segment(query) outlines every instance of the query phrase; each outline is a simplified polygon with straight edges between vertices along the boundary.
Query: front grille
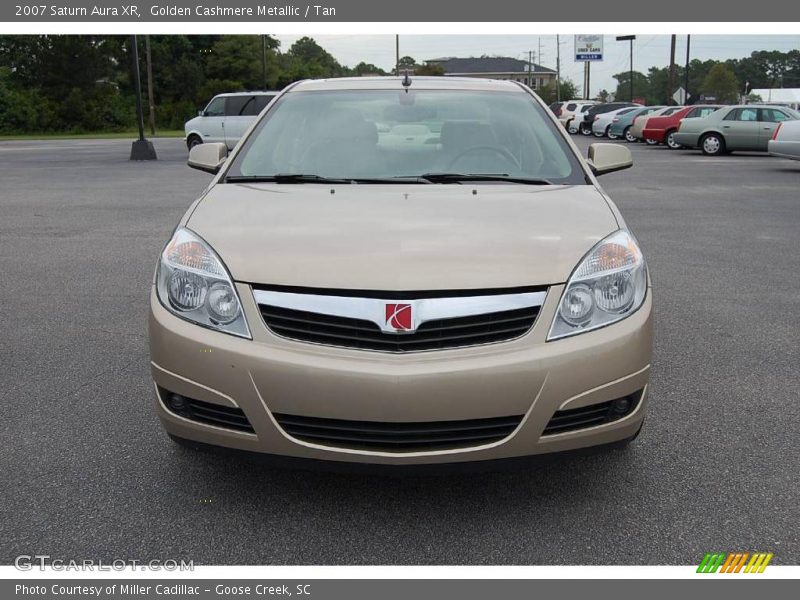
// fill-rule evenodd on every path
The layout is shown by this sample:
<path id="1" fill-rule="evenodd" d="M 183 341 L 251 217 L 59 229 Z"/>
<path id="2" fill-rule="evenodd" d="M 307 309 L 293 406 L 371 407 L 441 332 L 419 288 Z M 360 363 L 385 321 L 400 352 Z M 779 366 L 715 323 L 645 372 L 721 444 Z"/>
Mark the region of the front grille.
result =
<path id="1" fill-rule="evenodd" d="M 190 420 L 201 423 L 250 433 L 254 433 L 254 429 L 242 410 L 238 408 L 209 403 L 187 397 L 159 388 L 160 395 L 166 407 L 173 413 Z"/>
<path id="2" fill-rule="evenodd" d="M 546 426 L 542 435 L 551 435 L 573 431 L 608 423 L 618 420 L 630 414 L 636 409 L 642 394 L 641 390 L 628 396 L 605 402 L 572 409 L 557 411 Z"/>
<path id="3" fill-rule="evenodd" d="M 268 328 L 280 336 L 300 341 L 351 348 L 392 352 L 408 352 L 454 348 L 507 341 L 523 335 L 534 325 L 540 307 L 531 307 L 465 317 L 451 318 L 424 322 L 412 333 L 389 333 L 381 331 L 377 324 L 367 320 L 325 315 L 316 313 L 264 305 L 260 305 L 261 314 Z"/>
<path id="4" fill-rule="evenodd" d="M 402 452 L 451 449 L 482 445 L 501 440 L 510 435 L 520 424 L 523 416 L 515 416 L 453 421 L 419 422 L 393 422 L 356 421 L 281 414 L 274 414 L 276 421 L 287 434 L 297 439 L 322 445 L 355 449 Z"/>

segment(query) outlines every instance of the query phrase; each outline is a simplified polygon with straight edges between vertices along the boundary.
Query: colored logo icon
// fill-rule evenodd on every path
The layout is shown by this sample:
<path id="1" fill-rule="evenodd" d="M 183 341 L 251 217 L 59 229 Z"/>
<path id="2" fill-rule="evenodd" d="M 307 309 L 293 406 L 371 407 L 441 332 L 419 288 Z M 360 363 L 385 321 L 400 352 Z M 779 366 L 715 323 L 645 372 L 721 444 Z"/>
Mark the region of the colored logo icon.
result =
<path id="1" fill-rule="evenodd" d="M 386 325 L 396 331 L 410 331 L 413 329 L 412 322 L 412 306 L 409 304 L 386 304 Z"/>
<path id="2" fill-rule="evenodd" d="M 696 571 L 698 573 L 763 573 L 769 563 L 773 557 L 773 553 L 760 553 L 736 552 L 734 553 L 706 553 Z"/>

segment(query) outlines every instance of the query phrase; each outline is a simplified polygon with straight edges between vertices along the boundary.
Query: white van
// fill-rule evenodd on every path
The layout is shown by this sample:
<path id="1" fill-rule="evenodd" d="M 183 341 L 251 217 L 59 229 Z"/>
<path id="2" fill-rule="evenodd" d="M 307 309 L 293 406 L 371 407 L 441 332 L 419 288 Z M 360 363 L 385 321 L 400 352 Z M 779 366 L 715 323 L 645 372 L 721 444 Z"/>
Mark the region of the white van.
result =
<path id="1" fill-rule="evenodd" d="M 244 133 L 260 113 L 279 92 L 275 91 L 265 91 L 261 92 L 243 92 L 219 94 L 213 98 L 203 110 L 199 111 L 198 116 L 185 123 L 185 141 L 189 149 L 201 143 L 225 143 L 229 149 L 233 148 Z"/>

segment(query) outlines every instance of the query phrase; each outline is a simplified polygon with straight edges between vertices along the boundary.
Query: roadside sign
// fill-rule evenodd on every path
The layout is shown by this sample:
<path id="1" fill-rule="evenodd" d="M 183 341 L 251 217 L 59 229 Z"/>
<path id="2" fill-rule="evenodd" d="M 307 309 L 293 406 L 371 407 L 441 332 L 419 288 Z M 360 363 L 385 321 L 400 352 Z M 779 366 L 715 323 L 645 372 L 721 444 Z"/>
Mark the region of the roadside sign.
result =
<path id="1" fill-rule="evenodd" d="M 590 62 L 603 60 L 603 35 L 575 35 L 575 62 Z"/>
<path id="2" fill-rule="evenodd" d="M 686 92 L 683 87 L 679 87 L 672 96 L 672 99 L 679 105 L 684 105 L 686 98 Z"/>

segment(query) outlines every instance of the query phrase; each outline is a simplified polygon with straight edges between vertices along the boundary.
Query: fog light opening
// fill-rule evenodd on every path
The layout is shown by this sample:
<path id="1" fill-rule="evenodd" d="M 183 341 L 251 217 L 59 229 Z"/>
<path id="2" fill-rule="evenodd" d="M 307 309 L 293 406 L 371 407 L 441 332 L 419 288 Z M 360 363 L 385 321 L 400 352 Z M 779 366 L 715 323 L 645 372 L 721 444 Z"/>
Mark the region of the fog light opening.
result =
<path id="1" fill-rule="evenodd" d="M 612 410 L 615 414 L 619 415 L 623 415 L 627 414 L 630 410 L 632 406 L 631 396 L 627 397 L 619 398 L 613 401 L 612 406 Z"/>
<path id="2" fill-rule="evenodd" d="M 169 393 L 167 397 L 167 403 L 170 410 L 176 413 L 181 413 L 185 412 L 187 408 L 187 404 L 186 399 L 182 396 L 178 394 L 173 393 Z"/>

